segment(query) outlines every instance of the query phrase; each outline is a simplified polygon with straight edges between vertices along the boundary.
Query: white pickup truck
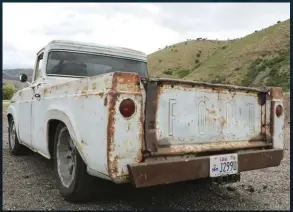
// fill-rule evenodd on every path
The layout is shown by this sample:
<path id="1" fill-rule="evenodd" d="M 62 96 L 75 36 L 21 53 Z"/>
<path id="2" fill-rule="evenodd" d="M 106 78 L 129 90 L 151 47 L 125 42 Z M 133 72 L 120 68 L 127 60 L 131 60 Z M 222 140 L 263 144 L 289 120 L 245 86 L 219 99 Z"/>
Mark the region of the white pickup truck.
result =
<path id="1" fill-rule="evenodd" d="M 269 167 L 278 166 L 283 158 L 283 139 L 284 123 L 283 94 L 280 88 L 261 89 L 190 81 L 158 78 L 153 80 L 147 76 L 146 54 L 130 49 L 66 41 L 52 41 L 37 53 L 32 82 L 27 82 L 26 75 L 20 75 L 20 81 L 27 83 L 27 87 L 15 93 L 8 108 L 9 134 L 9 142 L 10 152 L 14 155 L 24 154 L 29 149 L 53 160 L 58 186 L 63 197 L 69 201 L 80 201 L 86 197 L 94 179 L 101 184 L 99 189 L 104 189 L 107 184 L 133 183 L 135 187 L 144 187 L 183 181 L 191 181 L 199 179 L 212 179 L 218 182 L 231 182 L 239 180 L 241 172 Z"/>

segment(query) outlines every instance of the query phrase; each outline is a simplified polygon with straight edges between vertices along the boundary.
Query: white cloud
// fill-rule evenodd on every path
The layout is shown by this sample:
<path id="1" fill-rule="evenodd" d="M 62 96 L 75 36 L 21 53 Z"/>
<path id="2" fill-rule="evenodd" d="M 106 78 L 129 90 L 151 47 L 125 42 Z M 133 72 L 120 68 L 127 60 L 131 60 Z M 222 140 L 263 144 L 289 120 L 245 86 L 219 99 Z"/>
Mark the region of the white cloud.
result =
<path id="1" fill-rule="evenodd" d="M 250 4 L 246 3 L 242 4 L 202 3 L 170 3 L 166 4 L 146 3 L 75 3 L 3 3 L 3 62 L 4 68 L 24 68 L 33 66 L 36 52 L 53 39 L 62 39 L 91 42 L 109 45 L 114 45 L 131 48 L 148 53 L 153 52 L 165 46 L 191 38 L 206 37 L 213 39 L 220 39 L 233 38 L 243 36 L 256 30 L 274 24 L 279 20 L 284 20 L 290 18 L 290 13 L 289 4 Z"/>

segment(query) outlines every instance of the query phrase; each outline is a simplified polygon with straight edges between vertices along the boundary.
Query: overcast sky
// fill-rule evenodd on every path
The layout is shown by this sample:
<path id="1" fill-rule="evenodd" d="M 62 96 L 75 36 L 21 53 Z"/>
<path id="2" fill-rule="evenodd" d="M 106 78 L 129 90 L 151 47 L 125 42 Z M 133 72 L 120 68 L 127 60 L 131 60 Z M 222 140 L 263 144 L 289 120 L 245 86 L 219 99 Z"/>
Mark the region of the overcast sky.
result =
<path id="1" fill-rule="evenodd" d="M 278 21 L 289 19 L 290 15 L 290 3 L 284 3 L 199 3 L 80 3 L 3 3 L 3 68 L 33 68 L 36 52 L 50 41 L 56 39 L 63 39 L 88 42 L 132 48 L 149 54 L 165 46 L 189 39 L 194 39 L 198 37 L 205 37 L 211 39 L 223 39 L 240 37 L 274 24 Z"/>

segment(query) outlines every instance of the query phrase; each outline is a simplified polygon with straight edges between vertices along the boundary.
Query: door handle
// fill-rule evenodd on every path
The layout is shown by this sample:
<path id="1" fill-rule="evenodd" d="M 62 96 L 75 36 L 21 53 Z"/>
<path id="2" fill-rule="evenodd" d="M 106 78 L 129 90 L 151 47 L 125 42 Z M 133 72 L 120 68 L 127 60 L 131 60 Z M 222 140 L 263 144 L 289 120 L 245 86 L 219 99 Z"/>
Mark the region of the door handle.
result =
<path id="1" fill-rule="evenodd" d="M 39 94 L 35 94 L 36 99 L 37 98 L 40 98 L 42 96 Z"/>

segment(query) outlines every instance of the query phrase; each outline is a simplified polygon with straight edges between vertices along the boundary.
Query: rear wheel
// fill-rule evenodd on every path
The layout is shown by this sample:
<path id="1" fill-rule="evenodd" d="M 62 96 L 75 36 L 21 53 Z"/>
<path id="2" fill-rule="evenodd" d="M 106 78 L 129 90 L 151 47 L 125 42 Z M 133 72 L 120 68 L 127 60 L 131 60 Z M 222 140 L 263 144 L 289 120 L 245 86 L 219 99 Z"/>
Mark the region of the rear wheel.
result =
<path id="1" fill-rule="evenodd" d="M 23 145 L 19 143 L 19 142 L 16 131 L 16 126 L 13 118 L 12 117 L 9 119 L 8 136 L 8 140 L 10 153 L 14 155 L 18 155 L 25 154 L 29 152 L 29 149 Z"/>
<path id="2" fill-rule="evenodd" d="M 86 169 L 86 165 L 74 145 L 72 139 L 66 126 L 61 122 L 57 127 L 54 143 L 54 167 L 55 173 L 57 177 L 57 185 L 59 189 L 62 196 L 68 201 L 73 202 L 84 201 L 88 198 L 91 193 L 90 188 L 93 182 L 94 178 L 87 173 Z"/>

